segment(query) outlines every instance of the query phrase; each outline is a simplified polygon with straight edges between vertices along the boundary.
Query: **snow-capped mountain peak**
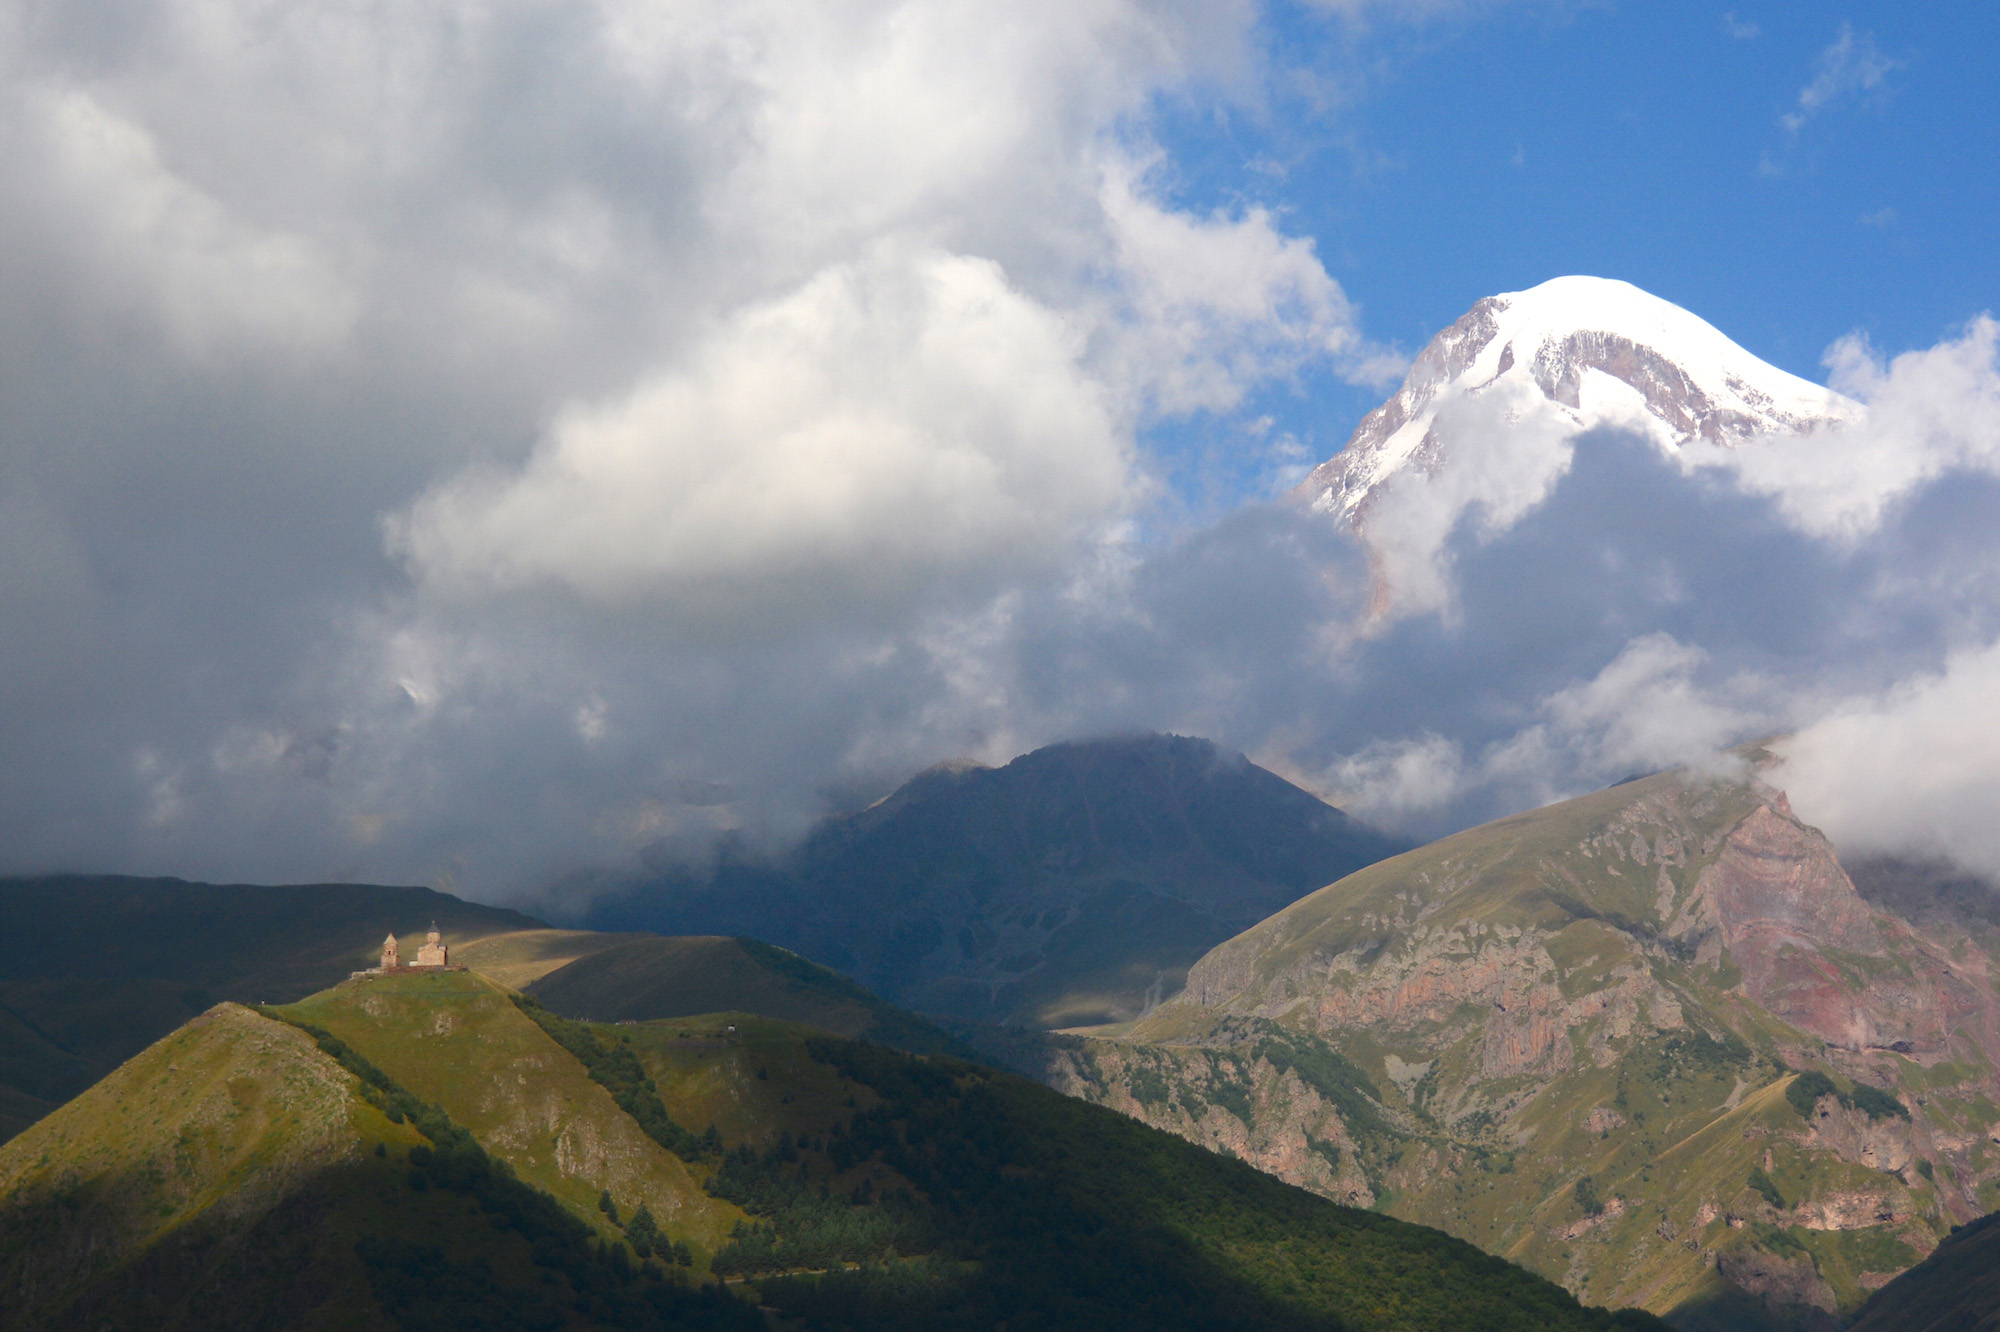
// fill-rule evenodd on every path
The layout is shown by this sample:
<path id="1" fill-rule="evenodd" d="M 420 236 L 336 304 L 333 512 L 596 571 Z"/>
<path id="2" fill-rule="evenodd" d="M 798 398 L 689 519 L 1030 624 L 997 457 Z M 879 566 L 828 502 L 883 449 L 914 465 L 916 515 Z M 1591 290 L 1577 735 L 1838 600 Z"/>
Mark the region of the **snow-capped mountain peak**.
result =
<path id="1" fill-rule="evenodd" d="M 1766 434 L 1798 434 L 1858 420 L 1862 409 L 1848 398 L 1760 361 L 1696 315 L 1623 281 L 1568 275 L 1524 291 L 1485 298 L 1428 344 L 1397 393 L 1363 420 L 1342 452 L 1316 468 L 1295 493 L 1317 510 L 1353 519 L 1375 487 L 1410 466 L 1429 471 L 1440 462 L 1441 443 L 1434 428 L 1439 409 L 1455 396 L 1524 393 L 1580 432 L 1606 426 L 1640 429 L 1668 452 L 1697 439 L 1731 447 Z"/>

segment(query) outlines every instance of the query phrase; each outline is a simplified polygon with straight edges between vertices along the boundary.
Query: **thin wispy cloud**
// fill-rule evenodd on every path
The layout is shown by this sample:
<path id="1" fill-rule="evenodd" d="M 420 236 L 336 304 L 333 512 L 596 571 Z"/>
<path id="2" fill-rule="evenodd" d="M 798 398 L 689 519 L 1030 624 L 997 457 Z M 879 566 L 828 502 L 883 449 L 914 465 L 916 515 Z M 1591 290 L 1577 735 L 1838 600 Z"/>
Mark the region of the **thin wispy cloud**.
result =
<path id="1" fill-rule="evenodd" d="M 1731 11 L 1723 13 L 1723 30 L 1730 38 L 1741 41 L 1753 40 L 1761 35 L 1761 28 L 1757 23 L 1739 19 L 1735 12 Z"/>
<path id="2" fill-rule="evenodd" d="M 1889 57 L 1880 50 L 1872 33 L 1855 31 L 1850 23 L 1841 23 L 1834 41 L 1818 54 L 1813 79 L 1798 93 L 1796 108 L 1780 117 L 1780 124 L 1794 134 L 1825 109 L 1852 94 L 1874 92 L 1883 88 L 1890 74 L 1905 67 L 1906 61 Z"/>

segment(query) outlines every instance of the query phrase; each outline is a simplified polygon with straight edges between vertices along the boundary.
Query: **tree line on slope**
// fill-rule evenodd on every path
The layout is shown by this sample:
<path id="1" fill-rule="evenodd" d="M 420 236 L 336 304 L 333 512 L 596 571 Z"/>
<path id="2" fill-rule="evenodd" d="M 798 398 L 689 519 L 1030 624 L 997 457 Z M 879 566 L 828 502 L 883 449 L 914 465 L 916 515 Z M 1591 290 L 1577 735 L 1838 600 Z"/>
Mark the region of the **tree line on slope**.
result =
<path id="1" fill-rule="evenodd" d="M 764 1303 L 820 1332 L 930 1328 L 938 1325 L 1166 1330 L 1230 1327 L 1398 1332 L 1416 1328 L 1476 1327 L 1497 1332 L 1664 1328 L 1651 1314 L 1586 1309 L 1561 1288 L 1437 1231 L 1333 1204 L 1173 1137 L 1017 1078 L 949 1059 L 918 1060 L 855 1042 L 816 1038 L 806 1042 L 813 1057 L 874 1092 L 880 1101 L 825 1137 L 824 1157 L 836 1172 L 875 1160 L 909 1182 L 919 1201 L 909 1235 L 924 1248 L 917 1260 L 890 1258 L 847 1271 L 766 1279 L 759 1288 Z"/>

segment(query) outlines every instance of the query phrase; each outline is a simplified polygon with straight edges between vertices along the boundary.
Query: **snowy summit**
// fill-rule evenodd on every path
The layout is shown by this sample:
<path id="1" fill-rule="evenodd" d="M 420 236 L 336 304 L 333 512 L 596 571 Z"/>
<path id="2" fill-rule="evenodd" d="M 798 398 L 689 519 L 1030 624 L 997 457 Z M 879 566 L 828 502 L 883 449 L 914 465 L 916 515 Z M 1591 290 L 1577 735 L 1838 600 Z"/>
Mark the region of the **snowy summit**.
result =
<path id="1" fill-rule="evenodd" d="M 1520 292 L 1485 297 L 1428 344 L 1397 393 L 1363 420 L 1342 451 L 1313 471 L 1294 493 L 1317 510 L 1351 520 L 1374 488 L 1411 464 L 1427 470 L 1438 463 L 1441 444 L 1434 427 L 1440 408 L 1455 396 L 1518 393 L 1556 413 L 1578 432 L 1603 427 L 1639 429 L 1668 452 L 1698 438 L 1729 447 L 1761 435 L 1802 433 L 1857 420 L 1862 409 L 1846 397 L 1760 361 L 1696 315 L 1623 281 L 1568 275 Z"/>

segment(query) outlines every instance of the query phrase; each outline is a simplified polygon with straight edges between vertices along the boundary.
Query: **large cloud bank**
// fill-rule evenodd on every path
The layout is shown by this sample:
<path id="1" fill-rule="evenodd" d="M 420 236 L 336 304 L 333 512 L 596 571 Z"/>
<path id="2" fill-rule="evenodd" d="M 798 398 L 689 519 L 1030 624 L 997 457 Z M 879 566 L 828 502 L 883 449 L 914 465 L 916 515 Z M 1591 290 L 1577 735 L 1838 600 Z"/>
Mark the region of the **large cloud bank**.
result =
<path id="1" fill-rule="evenodd" d="M 677 831 L 736 821 L 779 831 L 825 806 L 829 784 L 873 783 L 940 752 L 992 747 L 991 715 L 963 707 L 962 646 L 1002 601 L 1116 561 L 1157 485 L 1140 437 L 1170 416 L 1230 413 L 1259 388 L 1304 374 L 1394 375 L 1306 241 L 1256 203 L 1189 213 L 1159 192 L 1171 169 L 1147 129 L 1162 101 L 1224 105 L 1255 94 L 1251 7 L 1102 0 L 1076 4 L 506 2 L 502 4 L 164 3 L 101 11 L 0 4 L 0 389 L 7 407 L 0 592 L 10 630 L 0 656 L 0 823 L 8 869 L 90 865 L 232 876 L 381 875 L 505 892 Z"/>
<path id="2" fill-rule="evenodd" d="M 1861 836 L 1993 860 L 1975 813 L 1997 775 L 1952 715 L 1992 715 L 2000 519 L 1993 324 L 1893 362 L 1843 343 L 1830 370 L 1871 412 L 1850 434 L 1674 457 L 1612 432 L 1580 439 L 1502 414 L 1453 417 L 1454 465 L 1383 499 L 1371 549 L 1288 505 L 1257 505 L 1169 538 L 1161 426 L 1256 442 L 1265 392 L 1319 374 L 1379 385 L 1398 369 L 1275 201 L 1196 211 L 1172 203 L 1173 164 L 1150 130 L 1159 107 L 1255 104 L 1263 61 L 1249 4 L 637 3 L 338 4 L 171 0 L 101 12 L 0 0 L 0 616 L 0 869 L 101 868 L 244 879 L 343 877 L 433 881 L 486 897 L 530 895 L 580 868 L 702 853 L 720 831 L 780 840 L 829 807 L 872 798 L 922 764 L 1118 728 L 1183 729 L 1232 743 L 1398 827 L 1429 832 L 1714 750 L 1760 729 L 1799 728 L 1796 786 Z M 1850 781 L 1858 753 L 1953 756 L 1933 784 Z"/>

